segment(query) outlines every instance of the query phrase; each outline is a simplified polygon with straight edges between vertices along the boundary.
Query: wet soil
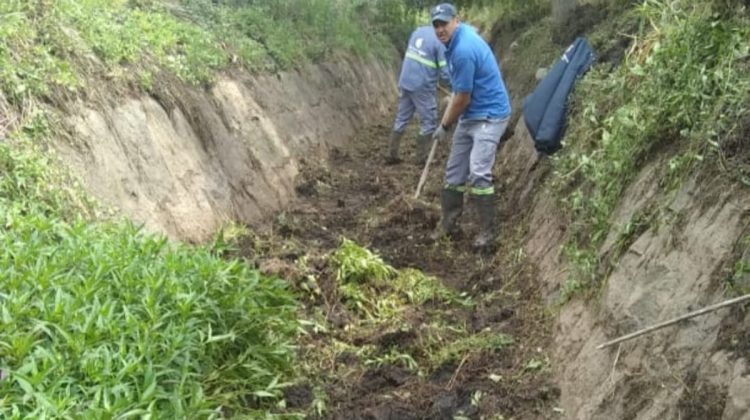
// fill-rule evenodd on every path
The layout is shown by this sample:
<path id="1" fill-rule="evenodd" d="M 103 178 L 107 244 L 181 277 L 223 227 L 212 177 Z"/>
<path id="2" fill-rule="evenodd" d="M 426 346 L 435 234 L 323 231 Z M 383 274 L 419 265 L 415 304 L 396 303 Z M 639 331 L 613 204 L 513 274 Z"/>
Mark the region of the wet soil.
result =
<path id="1" fill-rule="evenodd" d="M 499 244 L 494 252 L 481 254 L 470 249 L 476 231 L 476 215 L 469 201 L 462 219 L 462 235 L 452 240 L 431 241 L 430 237 L 440 218 L 439 196 L 448 145 L 439 145 L 423 194 L 416 200 L 413 195 L 423 167 L 413 163 L 415 128 L 411 128 L 403 138 L 402 164 L 387 166 L 384 159 L 390 127 L 386 121 L 366 129 L 344 149 L 333 149 L 327 162 L 304 162 L 297 184 L 298 199 L 289 210 L 276 216 L 272 231 L 246 240 L 240 253 L 264 272 L 287 278 L 300 293 L 307 314 L 324 313 L 327 331 L 307 334 L 300 345 L 301 362 L 318 366 L 309 383 L 290 388 L 288 407 L 302 407 L 308 417 L 336 419 L 451 419 L 455 418 L 536 419 L 562 418 L 556 406 L 559 396 L 549 364 L 550 316 L 544 307 L 533 266 L 526 261 L 520 243 L 523 228 L 501 222 Z M 457 327 L 470 331 L 490 331 L 512 336 L 512 345 L 490 350 L 466 351 L 454 359 L 426 372 L 395 364 L 367 365 L 356 351 L 335 352 L 331 360 L 311 360 L 311 350 L 334 345 L 373 346 L 383 355 L 394 349 L 419 354 L 423 329 L 436 309 L 428 303 L 409 308 L 406 317 L 408 325 L 395 331 L 371 330 L 358 332 L 349 330 L 352 317 L 336 290 L 335 273 L 325 257 L 338 247 L 343 236 L 379 254 L 388 264 L 398 269 L 415 268 L 441 280 L 448 288 L 465 293 L 480 303 L 470 309 L 458 307 L 442 308 L 441 316 Z M 515 209 L 498 200 L 498 221 L 509 221 Z M 323 395 L 324 409 L 313 408 L 313 386 Z"/>

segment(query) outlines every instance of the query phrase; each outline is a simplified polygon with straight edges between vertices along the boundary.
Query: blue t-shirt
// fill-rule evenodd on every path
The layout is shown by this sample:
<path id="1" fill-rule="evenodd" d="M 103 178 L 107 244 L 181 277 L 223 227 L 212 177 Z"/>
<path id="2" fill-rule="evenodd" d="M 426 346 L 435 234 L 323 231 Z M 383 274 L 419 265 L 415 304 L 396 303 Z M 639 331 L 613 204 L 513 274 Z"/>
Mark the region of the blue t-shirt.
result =
<path id="1" fill-rule="evenodd" d="M 451 77 L 452 91 L 459 93 L 469 93 L 472 101 L 462 115 L 463 119 L 490 118 L 506 118 L 512 113 L 508 94 L 497 62 L 489 45 L 474 29 L 460 22 L 447 46 L 446 56 Z"/>
<path id="2" fill-rule="evenodd" d="M 445 47 L 438 39 L 432 26 L 423 26 L 416 29 L 411 35 L 404 58 L 399 79 L 399 87 L 404 90 L 413 91 L 427 90 L 428 91 L 435 91 L 439 77 L 447 82 L 449 78 L 445 58 Z"/>

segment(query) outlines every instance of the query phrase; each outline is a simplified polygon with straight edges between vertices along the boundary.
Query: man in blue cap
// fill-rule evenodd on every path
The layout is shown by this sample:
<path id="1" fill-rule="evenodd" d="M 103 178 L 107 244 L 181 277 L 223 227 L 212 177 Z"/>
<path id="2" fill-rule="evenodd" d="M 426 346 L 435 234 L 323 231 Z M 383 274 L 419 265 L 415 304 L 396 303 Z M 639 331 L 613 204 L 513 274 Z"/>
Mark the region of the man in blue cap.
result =
<path id="1" fill-rule="evenodd" d="M 449 78 L 444 55 L 445 46 L 438 40 L 432 27 L 428 25 L 417 28 L 411 35 L 402 64 L 399 80 L 399 89 L 400 93 L 398 109 L 390 139 L 389 150 L 386 159 L 386 164 L 395 164 L 400 162 L 399 154 L 400 142 L 407 125 L 416 111 L 419 115 L 420 127 L 420 132 L 417 138 L 416 157 L 417 163 L 424 163 L 427 156 L 428 144 L 438 124 L 438 113 L 436 93 L 437 84 L 439 78 L 448 84 Z"/>
<path id="2" fill-rule="evenodd" d="M 485 251 L 493 248 L 495 237 L 495 194 L 492 173 L 496 152 L 502 136 L 507 127 L 511 113 L 509 97 L 498 64 L 490 47 L 471 26 L 461 23 L 454 6 L 448 3 L 443 3 L 431 8 L 431 20 L 437 37 L 446 47 L 446 54 L 453 94 L 450 102 L 433 137 L 436 141 L 447 140 L 449 129 L 456 124 L 445 175 L 445 184 L 441 194 L 442 219 L 437 236 L 456 234 L 458 220 L 463 212 L 464 194 L 467 190 L 472 201 L 476 203 L 480 220 L 480 231 L 473 244 L 475 248 Z"/>

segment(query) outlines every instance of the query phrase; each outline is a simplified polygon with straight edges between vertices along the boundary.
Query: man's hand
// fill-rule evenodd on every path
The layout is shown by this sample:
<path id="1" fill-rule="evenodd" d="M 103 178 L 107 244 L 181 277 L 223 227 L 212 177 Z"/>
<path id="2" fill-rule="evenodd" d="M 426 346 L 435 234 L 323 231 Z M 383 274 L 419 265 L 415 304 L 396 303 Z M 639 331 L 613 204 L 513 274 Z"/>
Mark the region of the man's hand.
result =
<path id="1" fill-rule="evenodd" d="M 448 137 L 448 128 L 444 126 L 441 124 L 435 131 L 432 136 L 433 140 L 438 141 L 443 141 L 447 139 Z"/>

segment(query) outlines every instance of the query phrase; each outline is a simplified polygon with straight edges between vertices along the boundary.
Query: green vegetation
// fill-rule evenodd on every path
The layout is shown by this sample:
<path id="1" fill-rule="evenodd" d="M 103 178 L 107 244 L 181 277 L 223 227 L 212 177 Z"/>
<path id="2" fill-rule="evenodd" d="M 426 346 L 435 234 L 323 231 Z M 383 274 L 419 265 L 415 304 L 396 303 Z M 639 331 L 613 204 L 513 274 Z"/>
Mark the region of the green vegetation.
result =
<path id="1" fill-rule="evenodd" d="M 396 272 L 393 268 L 385 264 L 381 258 L 370 251 L 358 245 L 352 241 L 344 238 L 340 246 L 332 256 L 333 261 L 337 268 L 336 277 L 340 284 L 372 282 L 376 284 L 381 284 L 392 276 Z"/>
<path id="2" fill-rule="evenodd" d="M 599 260 L 598 251 L 611 228 L 611 215 L 625 188 L 648 159 L 659 158 L 654 152 L 669 149 L 671 157 L 664 162 L 662 174 L 665 200 L 701 162 L 719 162 L 723 154 L 722 143 L 740 128 L 740 122 L 748 116 L 750 77 L 745 61 L 750 47 L 750 17 L 747 10 L 731 2 L 656 1 L 647 0 L 632 11 L 641 22 L 641 29 L 623 63 L 613 71 L 603 68 L 594 69 L 578 87 L 574 106 L 575 115 L 566 137 L 567 150 L 555 159 L 555 178 L 560 180 L 559 187 L 572 214 L 572 236 L 565 250 L 577 270 L 567 286 L 572 291 L 595 284 L 609 272 L 606 262 Z M 657 210 L 650 214 L 639 214 L 624 228 L 622 241 L 647 226 Z"/>
<path id="3" fill-rule="evenodd" d="M 513 344 L 513 339 L 506 335 L 497 333 L 490 331 L 481 331 L 472 335 L 465 335 L 447 343 L 442 343 L 445 345 L 436 346 L 434 353 L 428 355 L 433 366 L 437 367 L 448 361 L 459 360 L 472 352 L 476 352 L 500 349 Z"/>
<path id="4" fill-rule="evenodd" d="M 338 0 L 308 0 L 304 2 L 288 0 L 233 1 L 185 0 L 179 2 L 108 0 L 13 0 L 0 3 L 0 90 L 10 102 L 23 105 L 36 98 L 60 97 L 90 89 L 102 79 L 149 89 L 164 70 L 189 83 L 198 84 L 210 82 L 217 71 L 233 64 L 256 70 L 273 71 L 299 66 L 325 58 L 340 50 L 360 55 L 387 52 L 391 37 L 401 45 L 415 22 L 417 10 L 395 0 L 360 1 Z"/>
<path id="5" fill-rule="evenodd" d="M 459 295 L 443 286 L 439 280 L 427 276 L 419 270 L 410 269 L 398 270 L 384 263 L 379 256 L 349 240 L 344 237 L 340 246 L 331 257 L 333 263 L 337 268 L 336 277 L 338 285 L 343 296 L 353 310 L 359 310 L 371 320 L 376 322 L 383 321 L 391 315 L 396 315 L 397 310 L 409 304 L 421 305 L 429 302 L 450 303 L 471 306 L 471 301 L 463 295 Z"/>
<path id="6" fill-rule="evenodd" d="M 164 238 L 148 235 L 129 224 L 95 221 L 85 216 L 96 214 L 96 208 L 55 166 L 37 144 L 47 132 L 46 118 L 36 115 L 0 145 L 0 221 L 0 372 L 0 418 L 107 418 L 136 416 L 157 418 L 218 417 L 222 409 L 246 410 L 247 401 L 256 400 L 255 407 L 262 407 L 279 395 L 284 379 L 290 375 L 298 326 L 295 301 L 282 280 L 265 278 L 238 261 L 226 261 L 218 256 L 224 251 L 221 247 L 192 248 L 168 243 Z"/>
<path id="7" fill-rule="evenodd" d="M 345 336 L 328 331 L 324 321 L 309 321 L 305 323 L 319 333 L 331 334 L 328 339 L 332 341 L 324 346 L 315 345 L 305 357 L 309 362 L 304 366 L 311 378 L 318 376 L 316 372 L 325 362 L 344 354 L 356 355 L 362 366 L 398 365 L 424 375 L 448 362 L 457 362 L 471 354 L 500 349 L 512 343 L 511 337 L 488 330 L 473 332 L 453 320 L 456 311 L 470 310 L 476 304 L 468 297 L 445 288 L 438 280 L 413 269 L 396 270 L 384 263 L 379 256 L 347 239 L 343 239 L 339 248 L 331 255 L 330 260 L 336 270 L 337 292 L 349 315 L 349 323 L 345 328 Z M 416 325 L 413 316 L 415 306 L 425 317 Z M 346 366 L 348 371 L 356 366 Z"/>
<path id="8" fill-rule="evenodd" d="M 501 31 L 507 31 L 517 26 L 526 25 L 530 22 L 534 22 L 549 14 L 550 6 L 550 0 L 531 0 L 527 1 L 507 0 L 465 0 L 455 2 L 460 14 L 466 17 L 470 23 L 487 28 L 499 27 Z"/>
<path id="9" fill-rule="evenodd" d="M 727 277 L 725 280 L 725 288 L 731 293 L 737 295 L 744 295 L 750 293 L 750 236 L 745 236 L 739 245 L 739 251 L 740 255 L 734 265 L 733 270 Z"/>
<path id="10" fill-rule="evenodd" d="M 184 80 L 195 83 L 209 80 L 213 71 L 228 62 L 214 35 L 196 26 L 179 20 L 163 10 L 131 8 L 123 1 L 88 0 L 84 1 L 62 0 L 52 2 L 37 0 L 4 2 L 0 7 L 0 36 L 0 86 L 8 99 L 17 104 L 23 104 L 37 97 L 48 97 L 58 90 L 75 92 L 100 77 L 116 81 L 133 82 L 149 80 L 151 74 L 163 67 L 173 72 Z"/>

